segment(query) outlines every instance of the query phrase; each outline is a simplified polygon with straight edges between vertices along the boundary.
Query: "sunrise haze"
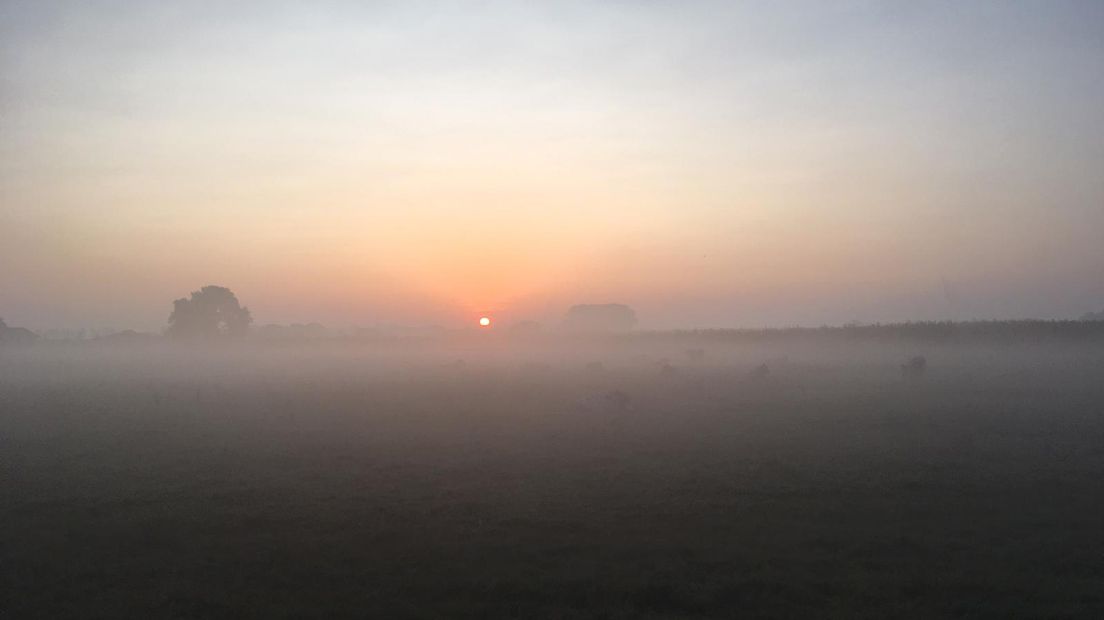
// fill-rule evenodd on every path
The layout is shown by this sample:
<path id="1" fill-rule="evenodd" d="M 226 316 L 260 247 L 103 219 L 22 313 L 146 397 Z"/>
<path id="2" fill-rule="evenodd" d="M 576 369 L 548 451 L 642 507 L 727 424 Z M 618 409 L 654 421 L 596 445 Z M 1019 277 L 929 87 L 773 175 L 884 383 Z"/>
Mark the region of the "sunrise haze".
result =
<path id="1" fill-rule="evenodd" d="M 161 329 L 175 300 L 209 283 L 231 287 L 259 323 L 320 321 L 328 325 L 420 324 L 473 325 L 486 314 L 501 326 L 521 320 L 556 321 L 576 303 L 625 303 L 635 308 L 642 328 L 755 326 L 971 318 L 1065 318 L 1104 308 L 1104 36 L 1104 4 L 1098 2 L 840 3 L 248 3 L 0 3 L 0 314 L 15 326 Z"/>

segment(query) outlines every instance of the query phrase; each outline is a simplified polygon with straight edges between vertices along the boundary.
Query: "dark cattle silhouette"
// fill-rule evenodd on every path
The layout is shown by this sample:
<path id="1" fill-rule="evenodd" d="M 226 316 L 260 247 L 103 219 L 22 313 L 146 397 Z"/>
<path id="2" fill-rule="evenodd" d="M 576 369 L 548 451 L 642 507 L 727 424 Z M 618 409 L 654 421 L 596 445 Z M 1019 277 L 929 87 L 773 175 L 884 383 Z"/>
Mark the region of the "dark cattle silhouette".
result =
<path id="1" fill-rule="evenodd" d="M 600 361 L 593 361 L 586 364 L 585 370 L 590 373 L 602 373 L 605 369 L 604 363 Z"/>
<path id="2" fill-rule="evenodd" d="M 922 356 L 914 356 L 905 363 L 900 365 L 901 376 L 906 379 L 917 379 L 923 377 L 926 371 L 927 363 L 926 358 Z"/>
<path id="3" fill-rule="evenodd" d="M 625 410 L 629 408 L 631 403 L 631 399 L 625 392 L 618 390 L 614 390 L 603 395 L 603 401 L 606 403 L 608 407 L 614 410 Z"/>
<path id="4" fill-rule="evenodd" d="M 767 364 L 763 363 L 752 369 L 749 374 L 750 378 L 759 380 L 768 377 L 770 373 L 770 370 Z"/>

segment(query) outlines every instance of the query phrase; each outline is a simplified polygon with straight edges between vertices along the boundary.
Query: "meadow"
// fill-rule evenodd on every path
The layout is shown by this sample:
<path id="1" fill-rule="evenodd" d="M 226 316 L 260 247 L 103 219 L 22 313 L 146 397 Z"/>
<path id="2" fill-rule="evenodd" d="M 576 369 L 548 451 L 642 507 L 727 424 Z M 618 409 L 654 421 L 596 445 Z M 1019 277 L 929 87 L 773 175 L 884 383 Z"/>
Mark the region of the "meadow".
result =
<path id="1" fill-rule="evenodd" d="M 930 342 L 873 338 L 859 342 L 807 342 L 797 338 L 757 342 L 673 335 L 585 344 L 548 342 L 326 343 L 193 349 L 163 345 L 42 344 L 0 351 L 0 618 L 397 618 L 970 617 L 1101 617 L 1104 607 L 1104 344 L 1093 341 Z M 914 354 L 927 359 L 925 376 L 903 379 L 898 365 Z"/>

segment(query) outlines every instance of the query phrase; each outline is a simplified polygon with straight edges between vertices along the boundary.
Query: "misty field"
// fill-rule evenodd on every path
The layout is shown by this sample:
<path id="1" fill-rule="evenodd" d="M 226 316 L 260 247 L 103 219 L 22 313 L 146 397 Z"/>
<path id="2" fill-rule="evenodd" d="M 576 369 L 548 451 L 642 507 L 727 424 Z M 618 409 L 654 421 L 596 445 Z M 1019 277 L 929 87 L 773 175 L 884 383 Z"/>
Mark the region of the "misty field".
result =
<path id="1" fill-rule="evenodd" d="M 51 345 L 0 350 L 0 618 L 231 617 L 265 618 L 572 617 L 1099 617 L 1104 614 L 1104 344 L 917 345 L 900 342 L 846 346 L 687 343 L 672 339 L 560 348 L 471 343 L 403 348 L 362 346 L 246 347 L 207 351 L 97 345 Z M 916 354 L 928 360 L 924 376 L 903 379 L 899 364 Z"/>

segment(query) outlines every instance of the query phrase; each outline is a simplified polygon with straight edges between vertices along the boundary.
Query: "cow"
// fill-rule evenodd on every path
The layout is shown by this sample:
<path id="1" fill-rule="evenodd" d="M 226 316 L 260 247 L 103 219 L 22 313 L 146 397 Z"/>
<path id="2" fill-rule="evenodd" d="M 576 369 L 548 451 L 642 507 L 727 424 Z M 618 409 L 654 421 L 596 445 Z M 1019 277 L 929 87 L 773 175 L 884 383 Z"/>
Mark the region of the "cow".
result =
<path id="1" fill-rule="evenodd" d="M 926 358 L 922 356 L 914 356 L 905 363 L 900 365 L 901 376 L 905 379 L 918 379 L 924 376 L 927 364 Z"/>
<path id="2" fill-rule="evenodd" d="M 762 380 L 769 376 L 770 370 L 767 364 L 763 363 L 753 368 L 749 373 L 749 378 L 756 380 Z"/>
<path id="3" fill-rule="evenodd" d="M 705 349 L 701 348 L 692 348 L 686 350 L 685 354 L 690 361 L 695 363 L 699 363 L 705 360 L 706 354 Z"/>

